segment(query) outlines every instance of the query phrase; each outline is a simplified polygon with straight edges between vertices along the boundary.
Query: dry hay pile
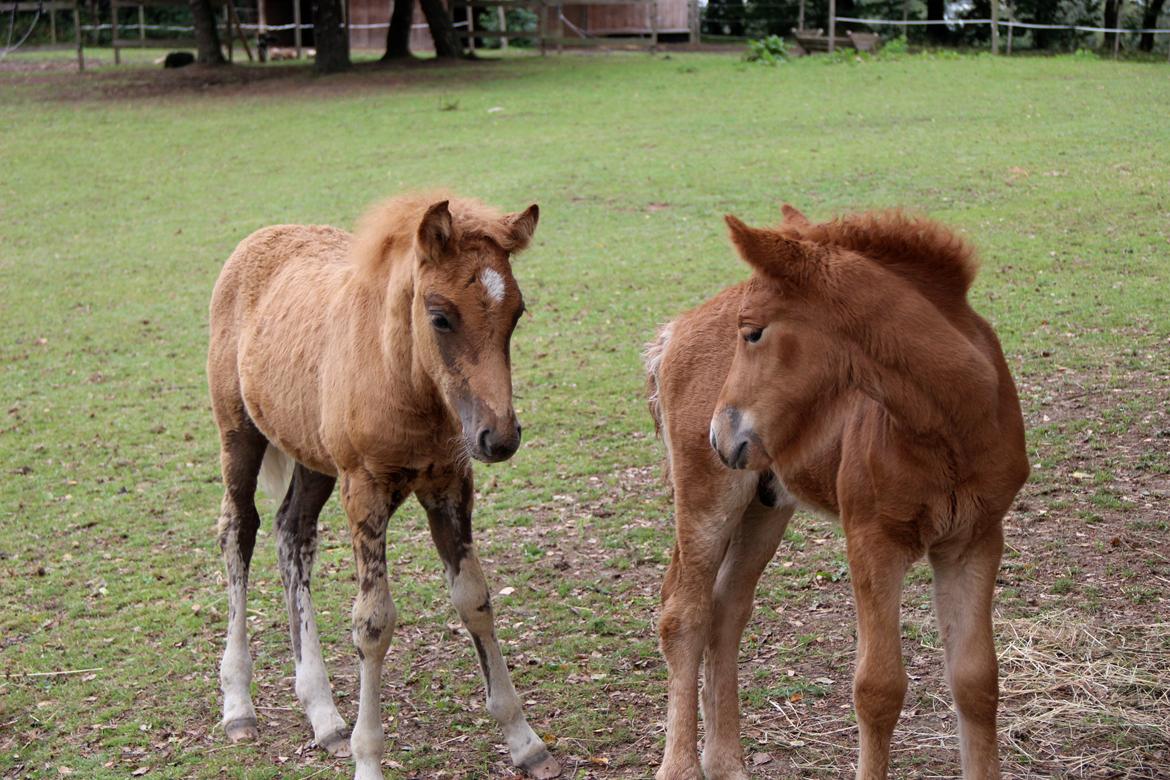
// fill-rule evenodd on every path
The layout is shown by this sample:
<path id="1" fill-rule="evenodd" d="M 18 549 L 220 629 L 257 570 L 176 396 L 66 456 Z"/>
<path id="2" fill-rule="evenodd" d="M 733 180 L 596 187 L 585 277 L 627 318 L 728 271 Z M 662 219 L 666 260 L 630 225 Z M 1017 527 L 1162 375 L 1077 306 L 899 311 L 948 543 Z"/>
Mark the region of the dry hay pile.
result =
<path id="1" fill-rule="evenodd" d="M 1014 761 L 1067 776 L 1153 778 L 1170 778 L 1170 622 L 1121 625 L 1087 624 L 1073 611 L 1058 611 L 1033 619 L 1018 619 L 999 623 L 1001 674 L 1001 734 L 1005 750 L 1015 752 Z"/>
<path id="2" fill-rule="evenodd" d="M 1036 617 L 996 620 L 1001 686 L 1000 731 L 1005 778 L 1120 778 L 1150 780 L 1170 778 L 1170 622 L 1111 625 L 1085 622 L 1083 614 L 1064 609 Z M 959 777 L 956 719 L 940 668 L 942 655 L 931 618 L 924 614 L 919 619 L 909 616 L 908 623 L 919 623 L 921 644 L 906 648 L 931 660 L 929 670 L 912 670 L 913 684 L 894 738 L 895 774 L 924 778 Z M 770 702 L 772 713 L 748 718 L 750 734 L 761 748 L 792 759 L 765 766 L 756 770 L 788 772 L 779 765 L 795 768 L 801 777 L 836 777 L 849 775 L 855 770 L 856 724 L 851 707 L 839 705 L 817 710 L 780 700 Z M 915 700 L 915 688 L 925 695 Z M 926 672 L 920 681 L 914 671 Z"/>

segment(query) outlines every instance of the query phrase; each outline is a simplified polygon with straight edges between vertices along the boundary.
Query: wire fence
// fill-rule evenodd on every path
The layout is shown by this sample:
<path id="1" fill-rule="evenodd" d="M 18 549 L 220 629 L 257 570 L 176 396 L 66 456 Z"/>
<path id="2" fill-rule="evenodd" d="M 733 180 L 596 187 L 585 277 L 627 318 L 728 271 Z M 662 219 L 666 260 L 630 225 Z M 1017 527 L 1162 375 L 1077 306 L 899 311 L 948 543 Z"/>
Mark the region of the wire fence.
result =
<path id="1" fill-rule="evenodd" d="M 871 26 L 916 26 L 945 25 L 955 27 L 991 25 L 1007 28 L 1078 31 L 1082 32 L 1130 34 L 1170 34 L 1170 28 L 1113 28 L 1079 25 L 1062 25 L 1033 23 L 1002 19 L 996 20 L 990 19 L 894 20 L 838 16 L 835 21 L 840 22 L 865 24 Z"/>
<path id="2" fill-rule="evenodd" d="M 1011 53 L 1012 33 L 1017 30 L 1026 31 L 1064 31 L 1072 33 L 1115 35 L 1114 53 L 1117 54 L 1122 36 L 1170 36 L 1170 27 L 1113 27 L 1079 24 L 1057 24 L 1028 22 L 1011 19 L 971 18 L 953 18 L 937 20 L 909 19 L 887 19 L 867 17 L 837 16 L 828 18 L 828 27 L 833 30 L 840 23 L 859 24 L 874 28 L 906 28 L 944 26 L 953 30 L 961 30 L 965 28 L 987 26 L 1001 34 L 1006 31 L 1008 39 L 1007 54 Z M 743 7 L 730 14 L 723 8 L 724 14 L 703 14 L 701 23 L 709 29 L 704 34 L 709 37 L 723 37 L 739 39 L 752 36 L 748 29 L 761 21 L 758 10 L 781 9 L 790 13 L 792 4 L 762 2 Z M 738 27 L 741 32 L 735 36 L 709 31 L 712 25 L 716 26 L 723 25 L 725 30 Z"/>

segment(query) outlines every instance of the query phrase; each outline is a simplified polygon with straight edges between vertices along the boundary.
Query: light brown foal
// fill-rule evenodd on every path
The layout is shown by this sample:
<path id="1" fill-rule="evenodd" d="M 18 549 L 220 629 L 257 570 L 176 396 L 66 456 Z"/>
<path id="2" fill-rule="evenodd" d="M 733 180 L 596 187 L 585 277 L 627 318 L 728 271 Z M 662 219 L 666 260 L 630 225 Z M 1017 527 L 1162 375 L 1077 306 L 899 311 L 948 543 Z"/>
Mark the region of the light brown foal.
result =
<path id="1" fill-rule="evenodd" d="M 666 445 L 676 508 L 676 543 L 662 591 L 661 642 L 669 673 L 667 740 L 658 780 L 745 778 L 736 681 L 737 651 L 759 577 L 776 550 L 796 504 L 836 516 L 843 525 L 858 620 L 858 651 L 853 697 L 861 736 L 857 778 L 886 777 L 890 742 L 908 684 L 901 656 L 900 605 L 903 581 L 910 564 L 926 553 L 933 568 L 935 609 L 945 650 L 946 674 L 957 707 L 964 778 L 999 777 L 996 725 L 998 685 L 991 602 L 1003 544 L 1002 519 L 1029 473 L 1021 414 L 1014 384 L 993 330 L 966 302 L 977 269 L 972 249 L 940 224 L 895 212 L 860 214 L 817 225 L 786 205 L 784 223 L 773 229 L 755 229 L 727 216 L 733 242 L 754 276 L 666 325 L 647 353 L 651 406 Z M 701 759 L 696 754 L 699 665 L 704 669 L 702 709 L 706 733 Z"/>
<path id="2" fill-rule="evenodd" d="M 489 591 L 472 540 L 473 477 L 469 458 L 493 463 L 509 458 L 519 447 L 521 430 L 512 406 L 510 339 L 525 306 L 509 258 L 527 246 L 538 222 L 537 206 L 506 216 L 473 200 L 426 194 L 394 198 L 369 211 L 355 236 L 331 227 L 288 225 L 265 228 L 244 239 L 226 263 L 212 297 L 208 369 L 214 415 L 220 431 L 224 495 L 218 531 L 228 573 L 229 627 L 221 671 L 224 728 L 233 741 L 259 736 L 250 691 L 252 665 L 247 645 L 246 602 L 248 571 L 260 519 L 254 501 L 258 478 L 273 496 L 284 498 L 276 518 L 280 570 L 285 590 L 296 671 L 296 689 L 319 745 L 335 754 L 353 753 L 357 780 L 379 779 L 384 741 L 379 680 L 397 617 L 387 582 L 386 529 L 392 514 L 413 493 L 426 511 L 433 539 L 444 565 L 451 598 L 475 646 L 487 688 L 487 710 L 502 727 L 513 763 L 536 777 L 555 777 L 560 768 L 526 721 L 495 634 Z M 336 708 L 322 658 L 310 592 L 319 513 L 339 480 L 356 562 L 358 590 L 352 611 L 352 635 L 360 663 L 360 700 L 352 736 Z"/>

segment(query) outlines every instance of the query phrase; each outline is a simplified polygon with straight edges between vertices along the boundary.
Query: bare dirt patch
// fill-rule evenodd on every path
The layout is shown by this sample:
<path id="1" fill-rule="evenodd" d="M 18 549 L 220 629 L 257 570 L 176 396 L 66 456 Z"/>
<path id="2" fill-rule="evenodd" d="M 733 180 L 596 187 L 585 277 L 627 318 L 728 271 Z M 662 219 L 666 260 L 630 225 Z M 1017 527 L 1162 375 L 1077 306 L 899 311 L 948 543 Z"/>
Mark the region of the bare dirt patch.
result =
<path id="1" fill-rule="evenodd" d="M 217 67 L 193 66 L 177 69 L 165 69 L 161 66 L 129 65 L 77 73 L 75 62 L 62 60 L 23 60 L 0 69 L 14 74 L 7 79 L 7 83 L 38 88 L 46 99 L 61 101 L 114 101 L 182 99 L 197 96 L 212 96 L 230 98 L 267 98 L 295 94 L 337 97 L 361 92 L 392 90 L 431 83 L 442 78 L 451 78 L 453 68 L 460 80 L 504 77 L 500 63 L 489 60 L 449 62 L 415 59 L 392 63 L 370 62 L 357 63 L 348 73 L 317 75 L 311 63 L 284 64 L 267 66 L 242 64 Z"/>

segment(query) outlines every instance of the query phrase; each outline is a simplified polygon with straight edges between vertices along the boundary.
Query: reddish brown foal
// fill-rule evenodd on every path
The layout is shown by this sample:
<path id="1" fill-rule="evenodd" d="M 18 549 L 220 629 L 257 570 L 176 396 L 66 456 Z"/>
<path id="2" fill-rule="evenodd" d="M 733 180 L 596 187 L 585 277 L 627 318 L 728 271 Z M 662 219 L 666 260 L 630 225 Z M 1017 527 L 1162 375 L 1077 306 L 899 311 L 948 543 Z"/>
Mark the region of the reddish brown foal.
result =
<path id="1" fill-rule="evenodd" d="M 335 228 L 291 225 L 266 228 L 245 239 L 226 263 L 212 296 L 209 371 L 213 411 L 221 434 L 221 461 L 225 487 L 219 529 L 229 582 L 229 628 L 221 670 L 225 728 L 232 741 L 257 737 L 257 723 L 250 697 L 251 668 L 245 610 L 248 570 L 260 519 L 253 499 L 259 477 L 270 494 L 284 499 L 276 517 L 280 569 L 285 589 L 296 670 L 296 688 L 319 745 L 338 755 L 352 750 L 358 780 L 379 778 L 384 743 L 379 680 L 397 616 L 387 583 L 385 544 L 389 518 L 413 492 L 424 507 L 455 606 L 476 647 L 487 689 L 487 709 L 502 727 L 513 762 L 536 777 L 555 777 L 560 768 L 525 719 L 496 638 L 489 592 L 472 540 L 473 483 L 469 457 L 492 463 L 509 458 L 519 447 L 521 431 L 512 407 L 510 337 L 525 307 L 509 259 L 527 246 L 538 222 L 537 206 L 506 216 L 477 202 L 435 194 L 394 198 L 369 212 L 355 237 Z M 335 706 L 322 658 L 310 593 L 319 513 L 339 478 L 354 551 L 359 589 L 353 606 L 352 633 L 360 663 L 360 702 L 351 738 Z"/>
<path id="2" fill-rule="evenodd" d="M 1002 518 L 1028 474 L 1022 417 L 1012 379 L 992 327 L 970 308 L 965 296 L 977 270 L 971 248 L 942 225 L 896 213 L 863 214 L 815 225 L 786 205 L 784 224 L 774 229 L 754 229 L 728 216 L 733 242 L 754 276 L 667 325 L 647 354 L 652 408 L 666 444 L 676 506 L 676 545 L 664 585 L 660 635 L 669 671 L 668 738 L 659 780 L 747 778 L 739 736 L 736 655 L 759 576 L 778 545 L 796 503 L 840 518 L 844 531 L 858 619 L 858 652 L 853 695 L 861 735 L 857 778 L 886 777 L 890 742 L 907 686 L 901 653 L 899 612 L 903 580 L 909 566 L 925 553 L 933 566 L 935 607 L 945 651 L 946 672 L 958 712 L 964 778 L 999 777 L 996 728 L 998 688 L 991 601 L 1003 543 Z M 695 750 L 698 670 L 705 667 L 702 709 L 707 734 L 700 762 Z"/>

